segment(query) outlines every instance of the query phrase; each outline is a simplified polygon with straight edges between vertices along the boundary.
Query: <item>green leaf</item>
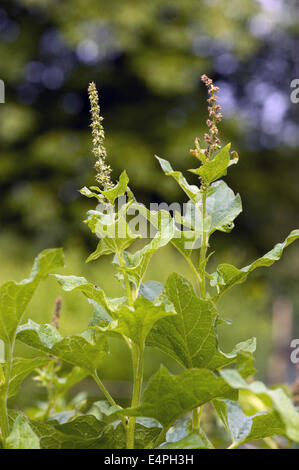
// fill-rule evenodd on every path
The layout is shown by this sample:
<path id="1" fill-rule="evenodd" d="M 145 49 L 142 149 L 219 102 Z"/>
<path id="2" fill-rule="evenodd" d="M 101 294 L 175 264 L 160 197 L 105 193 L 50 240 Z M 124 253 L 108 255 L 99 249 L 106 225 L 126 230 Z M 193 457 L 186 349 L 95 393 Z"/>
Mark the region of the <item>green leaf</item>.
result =
<path id="1" fill-rule="evenodd" d="M 151 301 L 152 302 L 160 296 L 164 289 L 164 287 L 162 283 L 155 281 L 148 281 L 141 284 L 139 292 L 139 296 L 141 296 Z"/>
<path id="2" fill-rule="evenodd" d="M 79 191 L 81 194 L 89 198 L 95 197 L 93 198 L 95 198 L 100 202 L 104 201 L 103 200 L 102 196 L 97 193 L 96 193 L 92 191 L 87 187 L 86 186 L 82 188 Z"/>
<path id="3" fill-rule="evenodd" d="M 228 400 L 218 399 L 213 401 L 213 404 L 218 414 L 231 438 L 233 444 L 238 444 L 238 445 L 272 436 L 284 434 L 284 430 L 281 422 L 277 414 L 272 412 L 264 412 L 249 416 L 244 413 L 239 403 L 234 401 Z"/>
<path id="4" fill-rule="evenodd" d="M 258 396 L 263 401 L 267 407 L 271 407 L 278 415 L 283 426 L 285 435 L 290 439 L 298 443 L 299 441 L 299 415 L 291 400 L 282 389 L 278 388 L 273 390 L 267 388 L 262 382 L 256 381 L 248 384 L 236 370 L 226 369 L 220 371 L 221 376 L 223 377 L 230 387 L 239 390 L 247 390 Z"/>
<path id="5" fill-rule="evenodd" d="M 125 194 L 126 190 L 127 190 L 127 186 L 129 182 L 129 179 L 125 170 L 124 170 L 121 175 L 119 179 L 119 181 L 113 188 L 108 190 L 102 191 L 101 192 L 111 204 L 114 204 L 115 200 L 119 197 Z"/>
<path id="6" fill-rule="evenodd" d="M 201 177 L 201 178 L 205 183 L 209 184 L 227 174 L 227 169 L 232 163 L 236 163 L 238 159 L 231 160 L 230 155 L 230 150 L 231 144 L 229 143 L 223 148 L 214 156 L 212 160 L 206 161 L 200 168 L 189 170 L 191 172 Z"/>
<path id="7" fill-rule="evenodd" d="M 78 417 L 64 424 L 59 424 L 58 422 L 44 423 L 36 421 L 30 423 L 34 431 L 39 436 L 40 442 L 41 449 L 94 449 L 101 448 L 99 444 L 104 430 L 104 424 L 99 421 L 92 415 Z"/>
<path id="8" fill-rule="evenodd" d="M 100 440 L 98 448 L 109 449 L 126 449 L 126 436 L 124 428 L 122 424 L 118 424 L 114 425 L 107 426 Z M 148 447 L 157 437 L 161 431 L 161 428 L 154 426 L 150 423 L 150 425 L 138 423 L 138 417 L 135 428 L 135 449 L 144 449 Z"/>
<path id="9" fill-rule="evenodd" d="M 22 325 L 18 328 L 17 338 L 25 344 L 39 350 L 50 354 L 64 361 L 73 365 L 78 366 L 92 373 L 98 368 L 107 352 L 107 347 L 106 340 L 103 335 L 98 335 L 94 336 L 90 330 L 80 335 L 62 337 L 58 331 L 51 325 L 46 324 L 40 325 L 30 320 L 26 324 Z"/>
<path id="10" fill-rule="evenodd" d="M 174 442 L 170 442 L 160 447 L 163 449 L 205 449 L 207 448 L 205 444 L 198 433 L 191 433 L 179 440 Z"/>
<path id="11" fill-rule="evenodd" d="M 40 449 L 40 443 L 38 437 L 32 429 L 26 417 L 21 415 L 19 415 L 15 420 L 11 431 L 5 442 L 5 449 Z"/>
<path id="12" fill-rule="evenodd" d="M 65 434 L 75 436 L 81 438 L 82 440 L 86 439 L 95 438 L 99 436 L 102 432 L 105 426 L 102 422 L 98 420 L 92 415 L 87 415 L 85 416 L 80 416 L 75 418 L 68 422 L 61 424 L 53 424 L 54 428 Z"/>
<path id="13" fill-rule="evenodd" d="M 118 270 L 124 271 L 128 274 L 131 281 L 135 284 L 137 293 L 151 258 L 155 252 L 169 243 L 175 234 L 174 221 L 170 214 L 166 210 L 154 211 L 150 211 L 140 204 L 135 204 L 131 207 L 138 209 L 139 213 L 145 217 L 155 227 L 157 231 L 153 239 L 140 250 L 132 254 L 128 252 L 124 253 L 126 261 L 126 266 L 120 266 Z"/>
<path id="14" fill-rule="evenodd" d="M 198 187 L 194 185 L 190 185 L 182 174 L 182 173 L 178 171 L 174 171 L 170 164 L 167 160 L 160 158 L 157 155 L 156 157 L 162 169 L 167 176 L 172 176 L 177 182 L 183 190 L 193 202 L 197 202 L 201 197 L 201 193 L 199 188 Z"/>
<path id="15" fill-rule="evenodd" d="M 135 234 L 131 231 L 129 223 L 127 221 L 127 216 L 126 212 L 132 201 L 122 206 L 120 210 L 116 213 L 112 210 L 108 211 L 108 213 L 104 213 L 99 210 L 97 211 L 89 211 L 89 216 L 86 222 L 93 233 L 95 233 L 100 239 L 96 250 L 87 258 L 87 262 L 98 259 L 101 255 L 117 254 L 129 247 L 136 239 L 140 238 L 140 234 Z"/>
<path id="16" fill-rule="evenodd" d="M 215 297 L 216 300 L 223 294 L 234 286 L 234 285 L 243 283 L 247 278 L 248 274 L 259 267 L 267 267 L 272 265 L 276 261 L 280 259 L 285 248 L 299 238 L 299 230 L 293 230 L 282 243 L 276 244 L 274 248 L 263 256 L 244 268 L 239 269 L 232 265 L 228 264 L 220 264 L 217 269 L 212 275 L 211 285 L 217 288 L 218 293 Z"/>
<path id="17" fill-rule="evenodd" d="M 217 377 L 214 373 L 207 369 L 188 369 L 176 376 L 171 375 L 165 367 L 161 366 L 157 373 L 150 379 L 149 383 L 144 392 L 141 405 L 135 408 L 121 410 L 123 414 L 128 416 L 142 416 L 154 418 L 158 421 L 167 429 L 181 416 L 195 408 L 200 406 L 217 397 L 231 398 L 232 391 L 223 378 Z"/>
<path id="18" fill-rule="evenodd" d="M 80 291 L 89 299 L 96 302 L 97 304 L 101 306 L 108 312 L 110 316 L 115 317 L 114 311 L 115 313 L 123 303 L 125 299 L 124 297 L 120 298 L 114 298 L 112 299 L 108 298 L 103 290 L 97 286 L 87 281 L 84 277 L 70 276 L 55 275 L 55 277 L 64 290 L 68 292 L 75 291 Z"/>
<path id="19" fill-rule="evenodd" d="M 117 313 L 118 317 L 117 324 L 112 327 L 112 331 L 119 333 L 126 337 L 130 338 L 135 344 L 143 346 L 146 338 L 156 322 L 162 318 L 171 315 L 175 313 L 165 310 L 164 304 L 160 305 L 156 305 L 147 299 L 140 296 L 134 303 L 134 307 L 122 306 Z"/>
<path id="20" fill-rule="evenodd" d="M 40 444 L 42 449 L 126 449 L 126 435 L 123 425 L 118 422 L 107 425 L 97 419 L 92 415 L 86 415 L 75 418 L 66 423 L 62 424 L 55 422 L 42 423 L 36 421 L 31 424 L 34 430 L 40 439 Z M 150 425 L 141 424 L 137 421 L 135 429 L 135 448 L 139 449 L 144 448 L 152 442 L 157 437 L 161 430 L 159 427 Z"/>
<path id="21" fill-rule="evenodd" d="M 184 214 L 175 214 L 176 221 L 185 227 L 184 232 L 193 242 L 201 236 L 202 231 L 210 235 L 217 230 L 225 232 L 230 232 L 234 226 L 233 221 L 242 211 L 242 205 L 240 196 L 235 194 L 227 185 L 224 181 L 220 180 L 210 185 L 207 191 L 206 206 L 206 217 L 202 221 L 202 197 L 200 197 L 196 203 L 190 201 L 186 204 Z M 198 249 L 201 244 L 197 244 Z"/>
<path id="22" fill-rule="evenodd" d="M 193 433 L 192 428 L 192 420 L 188 419 L 184 419 L 182 420 L 178 420 L 176 424 L 170 428 L 166 435 L 166 443 L 159 447 L 165 449 L 200 449 L 213 448 L 213 446 L 208 439 L 205 434 L 201 429 L 199 433 Z"/>
<path id="23" fill-rule="evenodd" d="M 83 195 L 89 198 L 95 197 L 99 202 L 103 202 L 103 194 L 107 200 L 112 204 L 114 204 L 115 200 L 119 197 L 125 194 L 129 180 L 128 176 L 124 170 L 121 175 L 118 183 L 112 188 L 108 190 L 102 190 L 97 187 L 88 188 L 84 186 L 79 192 Z M 98 191 L 97 193 L 89 189 L 91 189 Z"/>
<path id="24" fill-rule="evenodd" d="M 168 298 L 173 305 L 177 314 L 159 321 L 153 329 L 148 339 L 147 345 L 156 347 L 176 359 L 179 364 L 186 368 L 198 368 L 202 367 L 214 370 L 230 363 L 234 361 L 243 351 L 252 353 L 255 348 L 255 342 L 251 340 L 236 346 L 235 350 L 229 354 L 225 354 L 219 349 L 216 331 L 217 319 L 217 311 L 211 301 L 198 298 L 195 294 L 191 283 L 181 276 L 175 273 L 168 277 L 166 285 L 166 294 Z"/>
<path id="25" fill-rule="evenodd" d="M 18 325 L 21 321 L 26 308 L 32 297 L 36 288 L 41 281 L 45 279 L 50 272 L 64 266 L 63 252 L 62 249 L 49 249 L 40 253 L 34 262 L 30 277 L 18 283 L 14 281 L 7 282 L 0 287 L 0 339 L 7 343 L 12 343 Z"/>
<path id="26" fill-rule="evenodd" d="M 16 358 L 13 360 L 12 367 L 9 384 L 8 397 L 11 397 L 18 393 L 19 387 L 25 378 L 30 375 L 33 371 L 48 362 L 49 359 L 45 356 L 46 357 L 39 357 L 30 359 L 22 358 Z"/>
<path id="27" fill-rule="evenodd" d="M 171 241 L 171 242 L 182 255 L 188 260 L 190 260 L 191 254 L 194 249 L 199 249 L 201 245 L 200 236 L 201 238 L 201 232 L 196 231 L 192 230 L 175 230 L 175 235 Z"/>

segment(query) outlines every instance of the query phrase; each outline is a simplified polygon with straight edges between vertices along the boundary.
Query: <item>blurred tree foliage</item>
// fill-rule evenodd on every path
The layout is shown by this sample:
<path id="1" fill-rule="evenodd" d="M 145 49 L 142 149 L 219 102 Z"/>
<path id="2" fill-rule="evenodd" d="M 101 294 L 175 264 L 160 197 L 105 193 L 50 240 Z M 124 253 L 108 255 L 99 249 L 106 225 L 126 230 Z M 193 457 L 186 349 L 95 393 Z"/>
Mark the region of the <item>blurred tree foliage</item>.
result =
<path id="1" fill-rule="evenodd" d="M 155 153 L 172 161 L 176 168 L 188 168 L 190 163 L 188 149 L 192 147 L 194 136 L 203 134 L 206 118 L 205 91 L 200 85 L 201 73 L 211 74 L 221 88 L 221 98 L 225 119 L 222 128 L 223 140 L 233 142 L 233 147 L 240 153 L 241 163 L 231 174 L 229 184 L 242 193 L 246 214 L 239 217 L 235 240 L 245 251 L 248 240 L 257 249 L 263 251 L 284 236 L 298 221 L 299 186 L 297 179 L 299 168 L 297 153 L 299 142 L 298 107 L 290 102 L 290 83 L 299 73 L 296 55 L 299 42 L 295 0 L 286 3 L 279 0 L 171 0 L 153 0 L 149 2 L 134 0 L 2 0 L 0 14 L 0 77 L 6 83 L 6 103 L 0 106 L 1 168 L 0 177 L 1 203 L 1 233 L 34 240 L 39 247 L 64 243 L 67 239 L 87 237 L 82 221 L 88 203 L 79 197 L 78 189 L 93 179 L 90 145 L 88 104 L 86 90 L 89 81 L 95 80 L 101 92 L 109 156 L 116 179 L 121 169 L 126 168 L 137 196 L 143 201 L 172 200 L 181 196 L 173 182 L 163 176 L 153 157 Z"/>

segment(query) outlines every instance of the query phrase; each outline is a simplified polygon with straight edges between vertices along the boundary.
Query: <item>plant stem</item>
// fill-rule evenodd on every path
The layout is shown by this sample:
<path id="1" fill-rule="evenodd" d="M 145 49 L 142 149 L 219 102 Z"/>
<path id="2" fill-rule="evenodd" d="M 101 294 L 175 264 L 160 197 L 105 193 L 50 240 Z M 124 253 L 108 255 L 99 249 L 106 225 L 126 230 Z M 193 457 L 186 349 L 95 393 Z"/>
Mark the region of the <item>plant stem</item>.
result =
<path id="1" fill-rule="evenodd" d="M 205 230 L 206 206 L 207 192 L 207 188 L 203 190 L 202 203 L 202 235 L 200 253 L 199 268 L 199 272 L 201 280 L 200 283 L 200 288 L 201 296 L 204 300 L 206 297 L 205 273 L 205 262 L 208 243 L 208 239 L 207 234 Z"/>
<path id="2" fill-rule="evenodd" d="M 93 371 L 95 372 L 91 375 L 107 399 L 111 406 L 115 406 L 120 408 L 120 407 L 115 401 L 108 391 L 105 386 L 100 379 L 97 373 L 97 371 Z"/>
<path id="3" fill-rule="evenodd" d="M 127 273 L 123 270 L 123 273 L 126 291 L 128 302 L 128 303 L 131 307 L 133 304 L 133 300 L 130 283 Z M 121 267 L 125 267 L 125 263 L 123 258 L 121 252 L 117 252 L 118 260 L 119 258 L 119 263 Z"/>
<path id="4" fill-rule="evenodd" d="M 6 437 L 8 436 L 9 432 L 9 424 L 8 420 L 7 407 L 6 393 L 4 390 L 0 395 L 0 418 L 1 438 L 3 447 L 4 449 Z"/>
<path id="5" fill-rule="evenodd" d="M 15 336 L 14 336 L 11 344 L 7 344 L 7 352 L 5 372 L 5 382 L 3 386 L 2 385 L 2 390 L 0 394 L 0 418 L 1 436 L 3 447 L 5 446 L 5 441 L 9 433 L 9 426 L 7 405 L 8 393 L 12 367 L 13 355 L 14 346 L 15 340 Z"/>
<path id="6" fill-rule="evenodd" d="M 193 409 L 192 427 L 193 432 L 199 433 L 200 423 L 200 419 L 202 412 L 203 407 L 201 407 Z"/>
<path id="7" fill-rule="evenodd" d="M 241 444 L 237 442 L 233 442 L 230 446 L 227 447 L 227 449 L 234 449 L 236 448 Z"/>
<path id="8" fill-rule="evenodd" d="M 132 397 L 131 408 L 135 408 L 139 406 L 141 396 L 143 377 L 143 363 L 144 349 L 144 345 L 137 346 L 132 344 L 131 350 L 132 354 L 133 367 L 134 375 L 133 396 Z M 136 417 L 130 417 L 129 420 L 127 430 L 127 449 L 134 449 L 135 439 L 135 429 Z"/>
<path id="9" fill-rule="evenodd" d="M 166 435 L 168 431 L 169 427 L 162 429 L 160 434 L 159 435 L 152 448 L 156 448 L 160 446 L 166 439 Z"/>

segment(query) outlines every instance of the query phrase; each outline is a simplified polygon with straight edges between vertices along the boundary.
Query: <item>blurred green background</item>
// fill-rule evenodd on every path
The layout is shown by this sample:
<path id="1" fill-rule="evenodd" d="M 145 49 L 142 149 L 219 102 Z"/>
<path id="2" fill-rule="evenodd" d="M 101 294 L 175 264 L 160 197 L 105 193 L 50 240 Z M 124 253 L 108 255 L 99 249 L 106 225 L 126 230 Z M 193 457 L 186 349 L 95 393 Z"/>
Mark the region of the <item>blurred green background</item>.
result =
<path id="1" fill-rule="evenodd" d="M 175 168 L 182 170 L 190 167 L 192 161 L 189 152 L 195 136 L 202 136 L 205 130 L 206 110 L 206 91 L 199 81 L 203 73 L 210 75 L 221 88 L 220 97 L 224 118 L 221 128 L 222 143 L 231 142 L 240 156 L 240 163 L 230 171 L 226 182 L 242 196 L 244 212 L 236 221 L 236 228 L 230 235 L 221 233 L 214 236 L 212 249 L 218 249 L 217 262 L 231 262 L 241 267 L 266 252 L 299 225 L 299 158 L 299 106 L 290 102 L 290 82 L 299 76 L 298 50 L 299 30 L 296 1 L 268 0 L 172 0 L 64 0 L 2 0 L 0 10 L 0 77 L 6 85 L 6 103 L 0 105 L 0 189 L 1 193 L 0 280 L 21 279 L 28 275 L 33 258 L 41 249 L 54 246 L 65 246 L 67 268 L 62 272 L 87 277 L 114 295 L 120 288 L 108 258 L 85 266 L 85 259 L 96 243 L 82 222 L 88 209 L 94 208 L 94 202 L 79 195 L 78 189 L 93 182 L 93 160 L 90 149 L 88 83 L 94 79 L 100 91 L 109 159 L 115 180 L 125 167 L 129 175 L 133 191 L 140 202 L 175 201 L 184 202 L 183 194 L 175 183 L 161 173 L 153 154 L 169 159 Z M 299 338 L 299 245 L 294 244 L 275 267 L 253 274 L 246 286 L 237 287 L 221 303 L 222 315 L 233 320 L 232 326 L 221 327 L 220 344 L 226 352 L 237 342 L 254 335 L 258 338 L 257 363 L 260 377 L 270 382 L 275 378 L 292 381 L 296 375 L 295 366 L 290 363 L 290 338 Z M 63 295 L 61 329 L 64 334 L 80 332 L 87 324 L 92 309 L 79 294 L 63 294 L 51 278 L 39 290 L 26 315 L 41 321 L 50 321 L 56 295 Z M 171 271 L 178 270 L 190 277 L 183 260 L 170 246 L 154 257 L 147 276 L 163 282 Z M 109 357 L 101 373 L 108 380 L 129 380 L 130 362 L 124 347 L 113 343 L 114 361 Z M 147 356 L 147 375 L 158 367 L 162 356 L 150 350 Z M 279 339 L 279 324 L 285 335 Z"/>

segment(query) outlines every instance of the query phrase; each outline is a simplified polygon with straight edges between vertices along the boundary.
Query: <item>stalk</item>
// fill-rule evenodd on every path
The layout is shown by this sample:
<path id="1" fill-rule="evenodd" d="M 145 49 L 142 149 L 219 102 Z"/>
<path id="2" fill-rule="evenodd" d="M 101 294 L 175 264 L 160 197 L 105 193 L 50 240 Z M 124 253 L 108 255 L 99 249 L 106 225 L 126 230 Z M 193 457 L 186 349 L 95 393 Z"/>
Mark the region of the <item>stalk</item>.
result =
<path id="1" fill-rule="evenodd" d="M 206 187 L 203 191 L 202 200 L 202 229 L 201 246 L 200 251 L 199 268 L 200 280 L 201 278 L 200 284 L 200 288 L 201 296 L 204 300 L 206 298 L 206 294 L 205 273 L 205 263 L 206 255 L 208 244 L 208 240 L 207 233 L 206 233 L 204 225 L 206 216 L 206 204 L 207 194 L 207 190 Z"/>
<path id="2" fill-rule="evenodd" d="M 3 386 L 2 390 L 0 394 L 0 418 L 1 436 L 3 447 L 4 447 L 6 439 L 9 433 L 9 428 L 8 413 L 7 404 L 9 385 L 12 367 L 14 345 L 15 341 L 15 337 L 14 336 L 12 343 L 7 345 L 7 359 L 6 357 L 7 364 L 5 370 L 5 382 Z"/>
<path id="3" fill-rule="evenodd" d="M 133 394 L 132 398 L 131 407 L 133 408 L 137 408 L 140 402 L 142 387 L 143 377 L 143 365 L 144 349 L 144 345 L 137 346 L 133 344 L 131 349 L 133 365 L 134 375 Z M 135 429 L 136 417 L 130 417 L 128 422 L 127 433 L 127 449 L 134 449 L 135 439 Z"/>
<path id="4" fill-rule="evenodd" d="M 126 291 L 128 302 L 129 306 L 133 306 L 133 300 L 130 283 L 127 273 L 123 270 L 124 280 Z M 121 267 L 125 267 L 125 263 L 121 253 L 119 252 L 117 252 L 119 263 Z"/>
<path id="5" fill-rule="evenodd" d="M 208 244 L 208 239 L 207 234 L 205 230 L 204 224 L 206 216 L 206 206 L 207 192 L 207 188 L 204 188 L 202 198 L 202 226 L 201 243 L 199 265 L 199 277 L 200 281 L 199 282 L 201 297 L 202 299 L 206 299 L 206 294 L 205 273 L 205 263 Z M 194 408 L 193 411 L 192 428 L 194 432 L 198 433 L 200 425 L 201 408 Z"/>
<path id="6" fill-rule="evenodd" d="M 239 443 L 238 442 L 234 442 L 229 446 L 227 448 L 228 450 L 235 449 L 239 446 Z"/>
<path id="7" fill-rule="evenodd" d="M 106 388 L 100 379 L 96 371 L 95 371 L 93 375 L 92 376 L 95 381 L 103 393 L 110 404 L 112 406 L 116 406 L 118 407 L 117 403 L 115 401 Z"/>
<path id="8" fill-rule="evenodd" d="M 197 408 L 193 409 L 192 429 L 193 430 L 193 432 L 199 433 L 200 424 L 200 420 L 202 409 L 202 407 Z"/>
<path id="9" fill-rule="evenodd" d="M 143 343 L 138 346 L 130 342 L 128 342 L 131 351 L 133 367 L 133 392 L 131 404 L 131 408 L 134 408 L 138 406 L 140 402 L 142 388 L 143 378 L 144 345 Z M 127 427 L 127 449 L 134 449 L 135 439 L 135 429 L 136 417 L 129 417 Z M 123 271 L 128 303 L 132 307 L 134 303 L 130 282 L 127 273 Z M 117 253 L 119 261 L 121 267 L 125 267 L 125 263 L 121 253 Z"/>
<path id="10" fill-rule="evenodd" d="M 120 409 L 122 408 L 115 402 L 115 401 L 108 391 L 105 386 L 100 379 L 97 373 L 97 371 L 93 371 L 95 372 L 91 375 L 97 384 L 104 395 L 111 406 L 114 406 Z M 126 428 L 126 419 L 122 416 L 120 416 L 120 418 L 125 428 Z"/>
<path id="11" fill-rule="evenodd" d="M 0 395 L 0 421 L 1 435 L 2 445 L 4 449 L 5 441 L 9 433 L 9 426 L 7 410 L 7 405 L 6 394 L 4 390 Z"/>

